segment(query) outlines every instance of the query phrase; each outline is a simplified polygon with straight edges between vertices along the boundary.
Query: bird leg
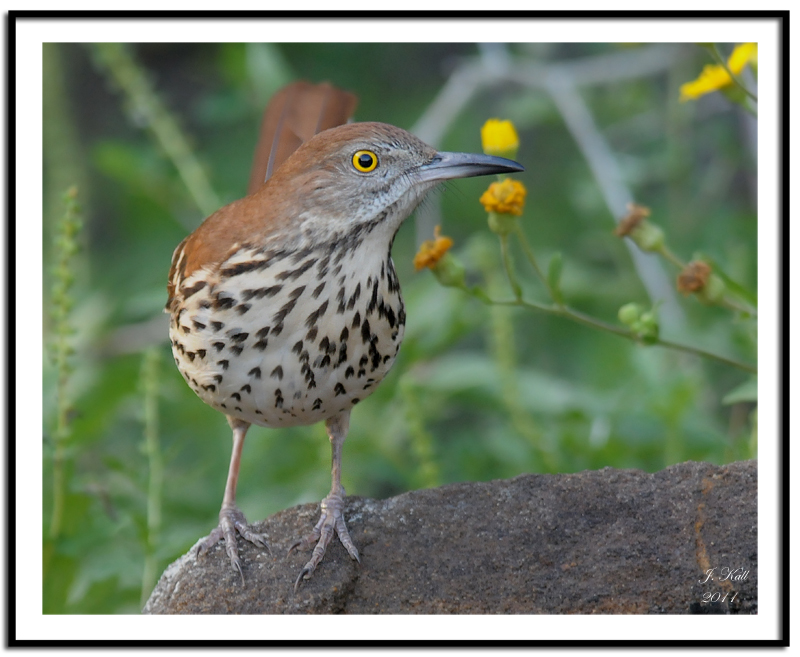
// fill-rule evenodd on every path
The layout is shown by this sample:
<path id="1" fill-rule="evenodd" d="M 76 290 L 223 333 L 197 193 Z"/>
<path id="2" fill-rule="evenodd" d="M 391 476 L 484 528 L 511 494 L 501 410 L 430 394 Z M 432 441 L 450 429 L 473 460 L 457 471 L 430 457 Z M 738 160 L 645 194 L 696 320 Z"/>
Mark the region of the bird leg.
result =
<path id="1" fill-rule="evenodd" d="M 228 417 L 228 421 L 233 431 L 233 447 L 223 501 L 219 516 L 220 525 L 198 546 L 198 554 L 202 555 L 221 539 L 225 539 L 225 548 L 232 565 L 239 573 L 244 584 L 244 579 L 241 562 L 238 555 L 238 549 L 236 535 L 237 531 L 246 540 L 260 547 L 269 548 L 265 537 L 251 530 L 244 515 L 235 503 L 236 490 L 239 472 L 241 456 L 246 434 L 250 426 L 249 423 Z"/>
<path id="2" fill-rule="evenodd" d="M 327 547 L 335 532 L 353 560 L 360 562 L 359 554 L 349 534 L 343 515 L 344 508 L 345 490 L 341 483 L 341 468 L 342 450 L 349 426 L 349 412 L 326 420 L 326 427 L 332 447 L 332 487 L 330 493 L 321 503 L 321 517 L 310 534 L 296 543 L 289 549 L 289 553 L 298 548 L 307 549 L 316 543 L 311 558 L 302 569 L 295 583 L 295 592 L 302 579 L 309 579 L 317 566 L 322 561 Z"/>

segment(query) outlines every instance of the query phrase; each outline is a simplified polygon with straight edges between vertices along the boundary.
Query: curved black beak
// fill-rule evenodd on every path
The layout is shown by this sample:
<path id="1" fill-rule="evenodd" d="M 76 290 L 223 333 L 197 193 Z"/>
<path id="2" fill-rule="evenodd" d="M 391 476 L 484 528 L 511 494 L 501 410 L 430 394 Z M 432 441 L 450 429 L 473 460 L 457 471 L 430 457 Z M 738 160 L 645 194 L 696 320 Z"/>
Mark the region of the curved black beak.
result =
<path id="1" fill-rule="evenodd" d="M 446 152 L 438 152 L 430 162 L 420 167 L 417 171 L 417 177 L 420 182 L 428 182 L 485 175 L 519 172 L 524 171 L 524 167 L 515 161 L 500 157 L 481 154 Z"/>

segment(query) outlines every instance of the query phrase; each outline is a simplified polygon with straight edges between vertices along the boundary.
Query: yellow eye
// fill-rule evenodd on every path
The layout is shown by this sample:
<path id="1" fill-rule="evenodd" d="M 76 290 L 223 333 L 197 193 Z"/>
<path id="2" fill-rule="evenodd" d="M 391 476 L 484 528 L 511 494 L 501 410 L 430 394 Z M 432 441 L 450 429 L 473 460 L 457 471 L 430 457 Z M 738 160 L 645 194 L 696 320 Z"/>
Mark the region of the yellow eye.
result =
<path id="1" fill-rule="evenodd" d="M 367 150 L 359 150 L 352 156 L 352 165 L 360 172 L 367 173 L 372 171 L 378 166 L 378 158 L 374 152 Z"/>

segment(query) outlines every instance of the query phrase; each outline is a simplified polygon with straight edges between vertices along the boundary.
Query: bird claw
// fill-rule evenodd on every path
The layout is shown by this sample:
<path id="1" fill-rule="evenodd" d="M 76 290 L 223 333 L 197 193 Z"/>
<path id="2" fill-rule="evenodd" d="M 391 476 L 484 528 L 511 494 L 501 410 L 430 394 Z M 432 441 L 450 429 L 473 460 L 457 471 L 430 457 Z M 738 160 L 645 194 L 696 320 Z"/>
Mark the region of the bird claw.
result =
<path id="1" fill-rule="evenodd" d="M 302 579 L 306 579 L 310 578 L 310 572 L 307 567 L 304 567 L 299 574 L 295 582 L 294 587 L 295 594 L 298 590 Z"/>
<path id="2" fill-rule="evenodd" d="M 197 556 L 203 556 L 207 551 L 221 540 L 225 540 L 225 550 L 230 560 L 232 566 L 240 575 L 243 585 L 245 583 L 241 561 L 239 557 L 236 534 L 238 533 L 242 538 L 258 547 L 265 548 L 271 552 L 265 536 L 252 531 L 249 526 L 244 515 L 238 508 L 234 507 L 224 507 L 219 514 L 220 523 L 203 542 L 198 545 Z"/>
<path id="3" fill-rule="evenodd" d="M 351 538 L 343 516 L 344 504 L 344 496 L 332 493 L 321 502 L 321 517 L 310 534 L 296 542 L 289 549 L 287 557 L 297 548 L 307 549 L 314 545 L 312 556 L 302 569 L 295 582 L 294 590 L 297 591 L 302 580 L 310 578 L 316 568 L 323 559 L 326 550 L 335 532 L 351 558 L 360 563 L 360 557 L 357 549 Z"/>

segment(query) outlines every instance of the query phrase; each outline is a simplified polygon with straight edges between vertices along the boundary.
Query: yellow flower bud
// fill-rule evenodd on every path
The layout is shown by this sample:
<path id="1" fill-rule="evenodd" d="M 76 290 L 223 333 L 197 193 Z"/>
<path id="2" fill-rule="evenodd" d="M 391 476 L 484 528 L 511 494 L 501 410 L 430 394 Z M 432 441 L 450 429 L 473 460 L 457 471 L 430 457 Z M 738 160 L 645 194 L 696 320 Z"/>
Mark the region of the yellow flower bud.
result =
<path id="1" fill-rule="evenodd" d="M 642 312 L 642 308 L 637 304 L 632 302 L 624 305 L 618 310 L 618 318 L 623 324 L 630 327 L 634 325 L 634 323 L 638 321 Z"/>
<path id="2" fill-rule="evenodd" d="M 483 151 L 487 154 L 509 158 L 513 159 L 516 155 L 519 145 L 519 139 L 513 123 L 507 120 L 502 121 L 498 119 L 488 119 L 481 129 L 481 134 Z"/>
<path id="3" fill-rule="evenodd" d="M 658 341 L 659 331 L 659 323 L 657 311 L 654 308 L 643 313 L 634 327 L 634 330 L 638 333 L 640 338 L 644 344 L 653 344 Z"/>

